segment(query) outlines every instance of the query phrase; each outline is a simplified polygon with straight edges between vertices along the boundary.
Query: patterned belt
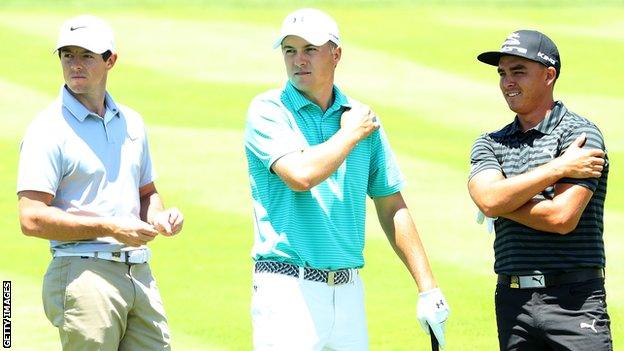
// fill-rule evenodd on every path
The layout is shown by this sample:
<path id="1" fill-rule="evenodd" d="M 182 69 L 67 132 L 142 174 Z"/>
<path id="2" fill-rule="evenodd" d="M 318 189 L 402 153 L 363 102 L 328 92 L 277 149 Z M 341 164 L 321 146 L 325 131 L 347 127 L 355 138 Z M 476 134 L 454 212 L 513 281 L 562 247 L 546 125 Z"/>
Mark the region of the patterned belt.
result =
<path id="1" fill-rule="evenodd" d="M 357 274 L 357 269 L 343 269 L 334 271 L 317 269 L 307 267 L 303 267 L 303 279 L 311 281 L 327 283 L 329 285 L 339 285 L 351 282 Z M 270 273 L 281 274 L 299 278 L 300 274 L 300 267 L 296 265 L 282 262 L 270 261 L 257 261 L 255 264 L 255 273 Z"/>
<path id="2" fill-rule="evenodd" d="M 548 274 L 524 275 L 510 275 L 498 274 L 498 284 L 506 286 L 510 288 L 518 289 L 537 288 L 543 288 L 560 285 L 584 282 L 593 279 L 604 278 L 604 272 L 602 268 L 589 268 L 571 272 Z"/>

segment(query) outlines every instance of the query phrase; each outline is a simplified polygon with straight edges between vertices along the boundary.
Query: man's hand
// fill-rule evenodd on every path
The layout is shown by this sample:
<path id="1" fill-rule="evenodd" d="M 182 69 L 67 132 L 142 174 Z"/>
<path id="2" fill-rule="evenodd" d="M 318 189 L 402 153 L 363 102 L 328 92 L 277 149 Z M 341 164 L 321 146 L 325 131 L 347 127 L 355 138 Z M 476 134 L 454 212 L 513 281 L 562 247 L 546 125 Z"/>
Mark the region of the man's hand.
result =
<path id="1" fill-rule="evenodd" d="M 173 207 L 159 212 L 154 215 L 151 222 L 155 229 L 161 234 L 167 236 L 172 236 L 180 232 L 183 226 L 184 218 L 181 212 L 177 208 Z"/>
<path id="2" fill-rule="evenodd" d="M 553 160 L 557 169 L 561 170 L 563 177 L 572 178 L 600 178 L 605 162 L 605 154 L 603 150 L 597 149 L 584 149 L 582 148 L 586 140 L 586 133 L 582 133 L 568 148 L 561 156 Z"/>
<path id="3" fill-rule="evenodd" d="M 435 336 L 439 343 L 440 347 L 445 348 L 444 323 L 450 314 L 450 310 L 445 298 L 439 288 L 435 288 L 419 294 L 419 299 L 417 305 L 417 317 L 422 327 L 428 335 L 430 326 Z"/>
<path id="4" fill-rule="evenodd" d="M 491 217 L 485 216 L 485 214 L 480 210 L 478 210 L 477 213 L 476 217 L 476 221 L 478 224 L 482 224 L 485 220 L 486 224 L 488 233 L 492 234 L 494 232 L 495 228 L 495 221 L 499 218 L 497 217 Z"/>
<path id="5" fill-rule="evenodd" d="M 354 138 L 356 142 L 364 139 L 380 127 L 380 125 L 375 114 L 368 106 L 362 105 L 357 105 L 342 114 L 340 123 L 341 125 L 341 130 L 347 133 Z"/>
<path id="6" fill-rule="evenodd" d="M 158 232 L 153 226 L 134 217 L 127 217 L 121 218 L 115 217 L 111 219 L 112 223 L 109 225 L 111 229 L 113 237 L 119 241 L 127 245 L 137 247 L 143 245 L 152 240 L 157 236 Z"/>

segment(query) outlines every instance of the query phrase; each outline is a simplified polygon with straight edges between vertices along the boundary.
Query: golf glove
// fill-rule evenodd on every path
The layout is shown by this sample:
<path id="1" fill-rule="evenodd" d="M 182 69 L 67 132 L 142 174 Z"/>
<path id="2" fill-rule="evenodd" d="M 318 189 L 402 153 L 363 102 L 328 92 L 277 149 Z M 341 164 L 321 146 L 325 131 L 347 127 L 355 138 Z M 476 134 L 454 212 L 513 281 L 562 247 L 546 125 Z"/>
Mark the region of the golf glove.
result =
<path id="1" fill-rule="evenodd" d="M 422 327 L 428 335 L 429 333 L 429 328 L 430 326 L 441 348 L 445 348 L 444 323 L 450 314 L 450 310 L 445 298 L 439 288 L 435 288 L 430 290 L 420 293 L 417 305 L 417 317 Z"/>
<path id="2" fill-rule="evenodd" d="M 485 220 L 487 227 L 487 229 L 490 234 L 494 232 L 494 223 L 497 218 L 498 220 L 498 217 L 491 218 L 484 215 L 482 211 L 478 210 L 476 218 L 477 224 L 482 224 Z"/>

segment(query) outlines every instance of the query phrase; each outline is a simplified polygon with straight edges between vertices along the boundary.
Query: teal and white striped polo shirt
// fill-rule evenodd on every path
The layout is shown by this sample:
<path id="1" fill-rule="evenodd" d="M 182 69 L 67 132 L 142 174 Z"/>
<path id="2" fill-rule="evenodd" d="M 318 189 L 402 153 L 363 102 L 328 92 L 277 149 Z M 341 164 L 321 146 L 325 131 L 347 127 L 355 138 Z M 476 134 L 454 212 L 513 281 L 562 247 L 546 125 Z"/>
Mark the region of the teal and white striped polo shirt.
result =
<path id="1" fill-rule="evenodd" d="M 358 143 L 335 173 L 309 191 L 297 192 L 290 189 L 270 168 L 275 161 L 286 154 L 325 142 L 339 130 L 341 114 L 347 109 L 358 102 L 345 96 L 334 86 L 334 103 L 323 113 L 321 108 L 305 98 L 289 81 L 283 91 L 271 90 L 256 97 L 249 106 L 245 135 L 245 145 L 253 203 L 255 241 L 251 256 L 256 260 L 273 260 L 322 269 L 358 268 L 364 265 L 363 255 L 365 223 L 365 203 L 367 194 L 372 197 L 384 197 L 400 191 L 403 185 L 403 178 L 382 128 Z"/>

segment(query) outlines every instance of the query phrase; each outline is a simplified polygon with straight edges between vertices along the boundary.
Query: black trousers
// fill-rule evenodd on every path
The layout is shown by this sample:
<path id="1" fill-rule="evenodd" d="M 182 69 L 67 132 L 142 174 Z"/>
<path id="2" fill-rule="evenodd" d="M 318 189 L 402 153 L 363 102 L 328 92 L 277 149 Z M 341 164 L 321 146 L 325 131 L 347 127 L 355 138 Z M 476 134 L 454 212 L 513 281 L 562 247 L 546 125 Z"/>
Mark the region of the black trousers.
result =
<path id="1" fill-rule="evenodd" d="M 500 350 L 517 351 L 613 351 L 610 327 L 610 320 L 607 312 L 606 295 L 604 287 L 604 279 L 594 279 L 584 282 L 544 288 L 526 289 L 514 289 L 501 285 L 497 286 L 495 300 L 498 334 Z"/>

